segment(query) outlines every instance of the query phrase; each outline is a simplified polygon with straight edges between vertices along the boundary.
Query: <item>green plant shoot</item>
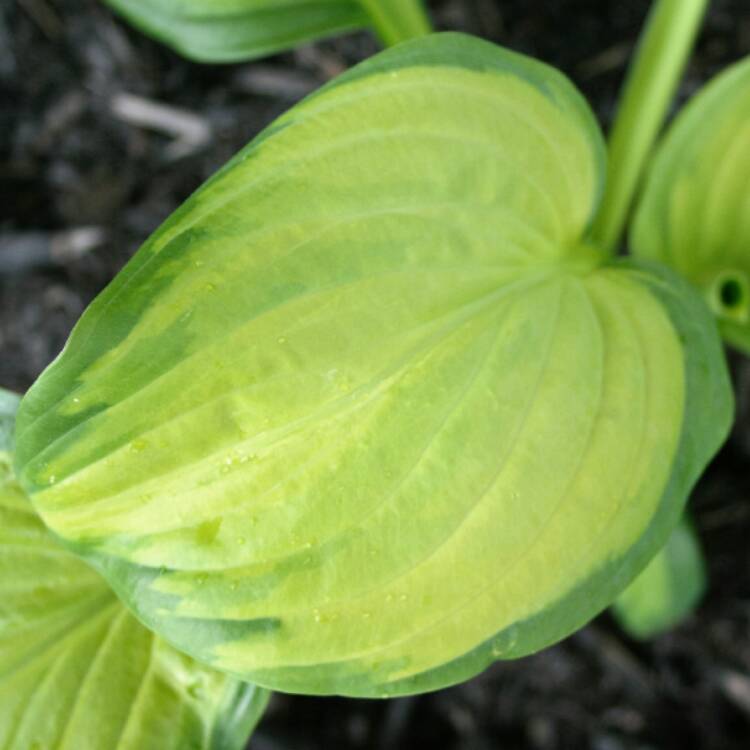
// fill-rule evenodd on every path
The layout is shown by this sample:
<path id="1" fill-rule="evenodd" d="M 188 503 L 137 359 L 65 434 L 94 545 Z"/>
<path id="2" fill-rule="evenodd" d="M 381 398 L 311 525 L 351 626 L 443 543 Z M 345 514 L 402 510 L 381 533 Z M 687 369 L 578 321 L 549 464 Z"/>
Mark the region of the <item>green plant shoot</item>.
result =
<path id="1" fill-rule="evenodd" d="M 613 175 L 592 233 L 597 244 L 610 251 L 617 249 L 648 159 L 673 99 L 708 4 L 708 0 L 661 0 L 654 2 L 634 60 L 630 68 L 609 142 L 609 165 Z"/>

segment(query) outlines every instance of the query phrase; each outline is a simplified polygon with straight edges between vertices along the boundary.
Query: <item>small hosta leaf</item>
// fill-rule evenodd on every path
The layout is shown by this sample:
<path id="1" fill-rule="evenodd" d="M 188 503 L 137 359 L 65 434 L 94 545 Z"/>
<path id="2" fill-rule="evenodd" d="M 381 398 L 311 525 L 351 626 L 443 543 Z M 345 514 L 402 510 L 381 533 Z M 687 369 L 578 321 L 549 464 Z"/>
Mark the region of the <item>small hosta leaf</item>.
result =
<path id="1" fill-rule="evenodd" d="M 699 472 L 725 436 L 731 413 L 730 390 L 713 321 L 689 285 L 649 264 L 604 264 L 586 238 L 605 179 L 601 136 L 589 110 L 568 81 L 545 65 L 461 35 L 439 35 L 399 46 L 366 62 L 292 110 L 246 148 L 162 227 L 82 318 L 63 353 L 23 401 L 17 435 L 18 469 L 35 505 L 55 532 L 95 564 L 149 625 L 180 647 L 219 668 L 285 691 L 383 696 L 435 688 L 469 677 L 493 660 L 527 654 L 567 635 L 612 601 L 665 541 Z"/>
<path id="2" fill-rule="evenodd" d="M 128 612 L 97 573 L 54 541 L 13 479 L 2 453 L 8 447 L 0 442 L 0 746 L 6 750 L 165 750 L 241 750 L 266 703 L 268 693 L 198 664 L 150 632 Z M 12 399 L 0 390 L 0 412 Z"/>
<path id="3" fill-rule="evenodd" d="M 140 29 L 170 46 L 187 57 L 204 62 L 226 62 L 256 58 L 292 48 L 306 41 L 364 27 L 367 23 L 367 15 L 356 0 L 105 0 L 108 4 Z"/>
<path id="4" fill-rule="evenodd" d="M 643 571 L 616 600 L 613 606 L 613 613 L 623 629 L 634 638 L 648 639 L 675 626 L 693 611 L 705 591 L 706 585 L 706 570 L 698 538 L 689 522 L 684 518 L 673 531 L 667 543 L 657 554 Z"/>
<path id="5" fill-rule="evenodd" d="M 699 288 L 718 319 L 723 335 L 732 344 L 750 355 L 750 57 L 724 72 L 697 94 L 672 125 L 659 149 L 636 214 L 631 239 L 633 251 L 639 256 L 658 260 L 672 266 Z"/>

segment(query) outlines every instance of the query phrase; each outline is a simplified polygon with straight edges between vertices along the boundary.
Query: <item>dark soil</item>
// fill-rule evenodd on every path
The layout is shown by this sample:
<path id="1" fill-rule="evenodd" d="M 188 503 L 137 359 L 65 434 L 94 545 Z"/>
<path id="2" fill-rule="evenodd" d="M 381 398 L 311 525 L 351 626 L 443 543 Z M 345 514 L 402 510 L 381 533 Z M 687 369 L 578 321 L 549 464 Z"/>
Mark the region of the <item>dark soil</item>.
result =
<path id="1" fill-rule="evenodd" d="M 368 34 L 355 35 L 251 64 L 210 67 L 191 64 L 122 25 L 96 0 L 0 0 L 0 384 L 23 392 L 61 348 L 77 317 L 154 228 L 235 151 L 301 96 L 377 48 Z M 710 592 L 695 616 L 678 629 L 645 645 L 628 641 L 606 615 L 556 647 L 517 662 L 499 664 L 466 684 L 430 695 L 387 702 L 277 696 L 251 744 L 255 750 L 350 749 L 523 750 L 748 750 L 750 735 L 750 364 L 738 358 L 733 362 L 740 418 L 733 436 L 694 494 L 693 506 L 710 564 Z M 536 56 L 563 69 L 584 91 L 605 125 L 609 123 L 624 67 L 649 3 L 645 0 L 443 0 L 432 5 L 440 27 L 466 30 Z M 716 0 L 680 96 L 687 96 L 725 65 L 750 52 L 750 0 Z M 133 123 L 133 100 L 127 94 L 183 111 L 177 123 L 195 137 L 176 144 L 163 125 L 145 127 Z"/>

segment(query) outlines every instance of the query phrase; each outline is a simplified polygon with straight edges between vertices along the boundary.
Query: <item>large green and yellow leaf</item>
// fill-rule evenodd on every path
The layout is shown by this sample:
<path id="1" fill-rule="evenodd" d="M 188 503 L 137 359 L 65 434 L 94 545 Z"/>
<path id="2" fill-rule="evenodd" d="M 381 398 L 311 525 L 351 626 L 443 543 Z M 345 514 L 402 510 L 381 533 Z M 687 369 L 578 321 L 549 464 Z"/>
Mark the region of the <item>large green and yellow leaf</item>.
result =
<path id="1" fill-rule="evenodd" d="M 356 0 L 106 0 L 106 2 L 136 26 L 190 58 L 206 62 L 227 62 L 260 57 L 291 48 L 303 42 L 367 26 L 368 16 Z"/>
<path id="2" fill-rule="evenodd" d="M 605 261 L 586 239 L 606 177 L 601 136 L 589 110 L 567 79 L 540 63 L 462 35 L 439 35 L 396 47 L 364 63 L 298 106 L 258 137 L 163 225 L 84 315 L 64 351 L 23 400 L 16 437 L 19 476 L 45 520 L 71 547 L 94 563 L 147 623 L 181 648 L 216 667 L 281 690 L 359 695 L 390 695 L 431 689 L 467 678 L 495 659 L 525 655 L 569 634 L 610 603 L 665 542 L 698 475 L 725 436 L 731 415 L 730 389 L 713 320 L 689 285 L 659 266 Z"/>
<path id="3" fill-rule="evenodd" d="M 707 574 L 699 540 L 689 521 L 685 517 L 673 531 L 666 544 L 639 575 L 617 599 L 613 606 L 613 614 L 624 630 L 633 637 L 639 639 L 649 639 L 677 625 L 694 610 L 705 591 Z"/>
<path id="4" fill-rule="evenodd" d="M 267 691 L 237 681 L 198 664 L 146 630 L 125 608 L 97 573 L 61 547 L 44 527 L 10 473 L 5 443 L 0 442 L 0 747 L 4 750 L 200 750 L 242 750 L 267 701 Z M 10 417 L 14 396 L 0 390 L 0 430 L 4 417 Z"/>
<path id="5" fill-rule="evenodd" d="M 750 62 L 749 58 L 728 69 L 697 94 L 675 121 L 659 149 L 636 214 L 631 237 L 632 250 L 639 256 L 658 260 L 672 266 L 700 289 L 717 317 L 723 334 L 728 342 L 750 354 Z"/>

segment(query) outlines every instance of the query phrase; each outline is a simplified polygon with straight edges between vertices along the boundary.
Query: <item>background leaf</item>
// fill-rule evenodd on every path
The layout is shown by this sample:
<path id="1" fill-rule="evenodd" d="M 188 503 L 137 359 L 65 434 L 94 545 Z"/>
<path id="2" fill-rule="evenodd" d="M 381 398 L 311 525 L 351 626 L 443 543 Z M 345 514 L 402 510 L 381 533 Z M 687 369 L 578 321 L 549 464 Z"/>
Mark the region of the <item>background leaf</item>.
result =
<path id="1" fill-rule="evenodd" d="M 677 118 L 660 146 L 635 217 L 631 239 L 634 254 L 667 263 L 693 282 L 702 292 L 718 319 L 723 334 L 731 344 L 750 354 L 750 61 L 750 57 L 725 71 L 698 93 Z"/>
<path id="2" fill-rule="evenodd" d="M 41 522 L 11 475 L 0 443 L 0 746 L 6 750 L 128 750 L 241 750 L 268 701 L 267 691 L 239 682 L 197 664 L 148 631 L 124 607 L 97 573 L 57 544 Z M 0 391 L 0 416 L 14 396 Z"/>
<path id="3" fill-rule="evenodd" d="M 202 62 L 227 62 L 257 58 L 294 47 L 306 41 L 367 26 L 367 16 L 355 0 L 106 0 L 114 9 L 140 29 L 170 46 L 185 56 Z"/>
<path id="4" fill-rule="evenodd" d="M 540 63 L 461 35 L 436 35 L 391 49 L 350 72 L 278 120 L 168 220 L 81 319 L 66 349 L 23 400 L 17 437 L 19 475 L 48 524 L 94 564 L 148 623 L 175 644 L 213 665 L 287 691 L 381 696 L 432 689 L 467 678 L 494 660 L 530 653 L 570 633 L 611 602 L 662 545 L 679 517 L 687 492 L 729 429 L 731 394 L 714 324 L 690 287 L 660 267 L 634 263 L 606 265 L 586 240 L 605 178 L 601 135 L 585 103 L 564 77 Z"/>
<path id="5" fill-rule="evenodd" d="M 667 543 L 652 560 L 644 570 L 617 599 L 613 606 L 613 613 L 621 626 L 628 634 L 637 639 L 649 639 L 675 626 L 694 610 L 706 589 L 706 569 L 698 538 L 688 520 L 684 517 L 671 534 Z"/>
<path id="6" fill-rule="evenodd" d="M 15 424 L 15 417 L 20 401 L 20 397 L 13 393 L 0 388 L 0 454 L 6 454 L 6 456 L 11 452 L 12 448 L 13 433 Z"/>

